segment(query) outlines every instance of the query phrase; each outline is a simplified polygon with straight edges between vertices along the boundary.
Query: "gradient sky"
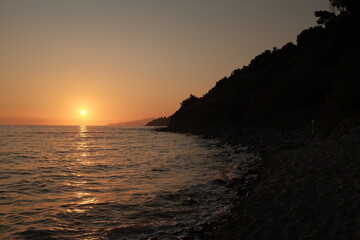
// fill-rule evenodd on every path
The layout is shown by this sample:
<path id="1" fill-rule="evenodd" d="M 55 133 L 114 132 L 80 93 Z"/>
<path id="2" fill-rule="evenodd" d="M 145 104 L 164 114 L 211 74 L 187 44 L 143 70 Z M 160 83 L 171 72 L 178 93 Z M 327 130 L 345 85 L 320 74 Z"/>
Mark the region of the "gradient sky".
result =
<path id="1" fill-rule="evenodd" d="M 219 79 L 230 74 L 235 69 L 247 65 L 252 58 L 265 50 L 280 47 L 290 41 L 295 43 L 297 34 L 306 28 L 316 25 L 314 10 L 328 10 L 328 0 L 177 0 L 34 0 L 0 0 L 0 124 L 103 124 L 170 115 L 179 108 L 180 102 L 192 94 L 201 96 L 214 86 Z M 87 117 L 81 117 L 79 112 L 82 108 L 88 111 Z"/>

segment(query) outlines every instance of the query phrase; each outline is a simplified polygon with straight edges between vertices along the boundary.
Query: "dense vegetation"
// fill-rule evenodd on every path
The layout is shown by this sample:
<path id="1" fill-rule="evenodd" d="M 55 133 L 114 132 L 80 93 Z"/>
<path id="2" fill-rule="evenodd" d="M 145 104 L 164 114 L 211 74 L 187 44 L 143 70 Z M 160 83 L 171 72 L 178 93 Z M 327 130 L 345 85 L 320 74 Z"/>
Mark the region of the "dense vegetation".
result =
<path id="1" fill-rule="evenodd" d="M 231 75 L 220 80 L 210 91 L 200 98 L 192 95 L 187 99 L 183 101 L 180 108 L 171 118 L 169 129 L 179 131 L 190 131 L 216 129 L 243 129 L 269 127 L 301 127 L 309 125 L 313 119 L 317 126 L 318 134 L 325 136 L 341 128 L 348 128 L 358 125 L 360 121 L 360 33 L 359 0 L 330 0 L 331 11 L 315 11 L 319 25 L 305 30 L 298 35 L 296 44 L 288 43 L 279 49 L 267 50 L 253 59 L 248 66 L 233 71 Z"/>

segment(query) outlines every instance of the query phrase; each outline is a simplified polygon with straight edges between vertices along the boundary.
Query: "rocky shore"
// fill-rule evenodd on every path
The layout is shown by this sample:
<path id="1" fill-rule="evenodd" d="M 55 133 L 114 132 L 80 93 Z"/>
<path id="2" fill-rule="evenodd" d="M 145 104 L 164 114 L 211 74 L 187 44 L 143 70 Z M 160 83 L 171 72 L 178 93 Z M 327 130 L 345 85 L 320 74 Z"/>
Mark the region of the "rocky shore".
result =
<path id="1" fill-rule="evenodd" d="M 258 170 L 258 178 L 253 185 L 247 197 L 238 202 L 232 213 L 232 217 L 214 230 L 214 239 L 226 240 L 273 239 L 301 239 L 305 240 L 318 239 L 360 239 L 360 185 L 359 181 L 360 171 L 360 127 L 340 136 L 331 136 L 326 139 L 312 138 L 310 128 L 290 132 L 290 134 L 285 136 L 276 131 L 254 131 L 236 136 L 231 136 L 229 141 L 235 144 L 241 144 L 251 146 L 262 154 L 263 164 Z"/>
<path id="2" fill-rule="evenodd" d="M 359 182 L 360 170 L 360 57 L 360 6 L 359 1 L 329 0 L 330 10 L 315 11 L 318 25 L 304 30 L 296 36 L 296 44 L 290 42 L 278 49 L 266 50 L 250 61 L 249 65 L 234 70 L 230 75 L 219 80 L 214 87 L 201 97 L 191 95 L 182 102 L 180 108 L 172 115 L 168 126 L 168 130 L 197 133 L 204 133 L 208 135 L 227 139 L 236 146 L 248 146 L 261 154 L 263 163 L 256 172 L 257 180 L 248 186 L 249 193 L 247 197 L 236 203 L 236 207 L 227 222 L 214 230 L 216 239 L 242 240 L 283 239 L 360 239 L 360 186 Z"/>

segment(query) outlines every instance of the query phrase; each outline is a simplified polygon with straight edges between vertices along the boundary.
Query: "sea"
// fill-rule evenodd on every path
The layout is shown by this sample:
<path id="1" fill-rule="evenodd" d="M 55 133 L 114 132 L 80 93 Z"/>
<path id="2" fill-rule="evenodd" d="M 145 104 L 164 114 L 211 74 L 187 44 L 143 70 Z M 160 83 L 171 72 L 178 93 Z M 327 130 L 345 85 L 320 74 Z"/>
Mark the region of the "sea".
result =
<path id="1" fill-rule="evenodd" d="M 251 168 L 259 162 L 258 156 L 242 147 L 234 147 L 221 141 L 188 134 L 166 132 L 150 127 L 71 126 L 0 126 L 0 239 L 69 239 L 90 240 L 125 239 L 129 240 L 156 239 L 184 239 L 188 236 L 198 236 L 198 239 L 211 239 L 211 229 L 230 216 L 234 201 L 240 196 L 231 185 L 231 181 L 242 179 L 246 181 L 257 176 L 245 173 L 247 168 Z"/>

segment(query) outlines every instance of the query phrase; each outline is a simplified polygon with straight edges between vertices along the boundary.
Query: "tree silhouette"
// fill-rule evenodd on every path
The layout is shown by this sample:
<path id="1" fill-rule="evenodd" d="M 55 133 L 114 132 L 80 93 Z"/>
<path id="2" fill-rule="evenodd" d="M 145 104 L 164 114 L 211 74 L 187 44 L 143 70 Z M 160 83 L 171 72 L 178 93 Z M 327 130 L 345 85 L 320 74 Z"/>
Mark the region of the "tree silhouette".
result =
<path id="1" fill-rule="evenodd" d="M 352 19 L 349 21 L 353 21 L 353 20 L 357 21 L 360 17 L 360 0 L 329 0 L 330 6 L 330 11 L 316 11 L 314 16 L 318 17 L 317 23 L 320 24 L 327 26 L 331 23 L 341 19 Z"/>
<path id="2" fill-rule="evenodd" d="M 358 14 L 360 9 L 360 1 L 358 0 L 329 0 L 330 4 L 331 7 L 338 10 L 342 13 L 354 14 Z"/>
<path id="3" fill-rule="evenodd" d="M 181 103 L 181 106 L 184 107 L 188 106 L 196 102 L 199 98 L 192 94 L 190 94 L 190 96 Z"/>
<path id="4" fill-rule="evenodd" d="M 298 46 L 301 46 L 310 44 L 320 38 L 324 31 L 323 27 L 319 26 L 315 26 L 317 27 L 311 27 L 308 29 L 302 31 L 297 37 L 297 42 Z"/>
<path id="5" fill-rule="evenodd" d="M 317 23 L 320 24 L 326 25 L 336 18 L 336 14 L 334 12 L 324 11 L 315 11 L 315 16 L 318 17 Z"/>

